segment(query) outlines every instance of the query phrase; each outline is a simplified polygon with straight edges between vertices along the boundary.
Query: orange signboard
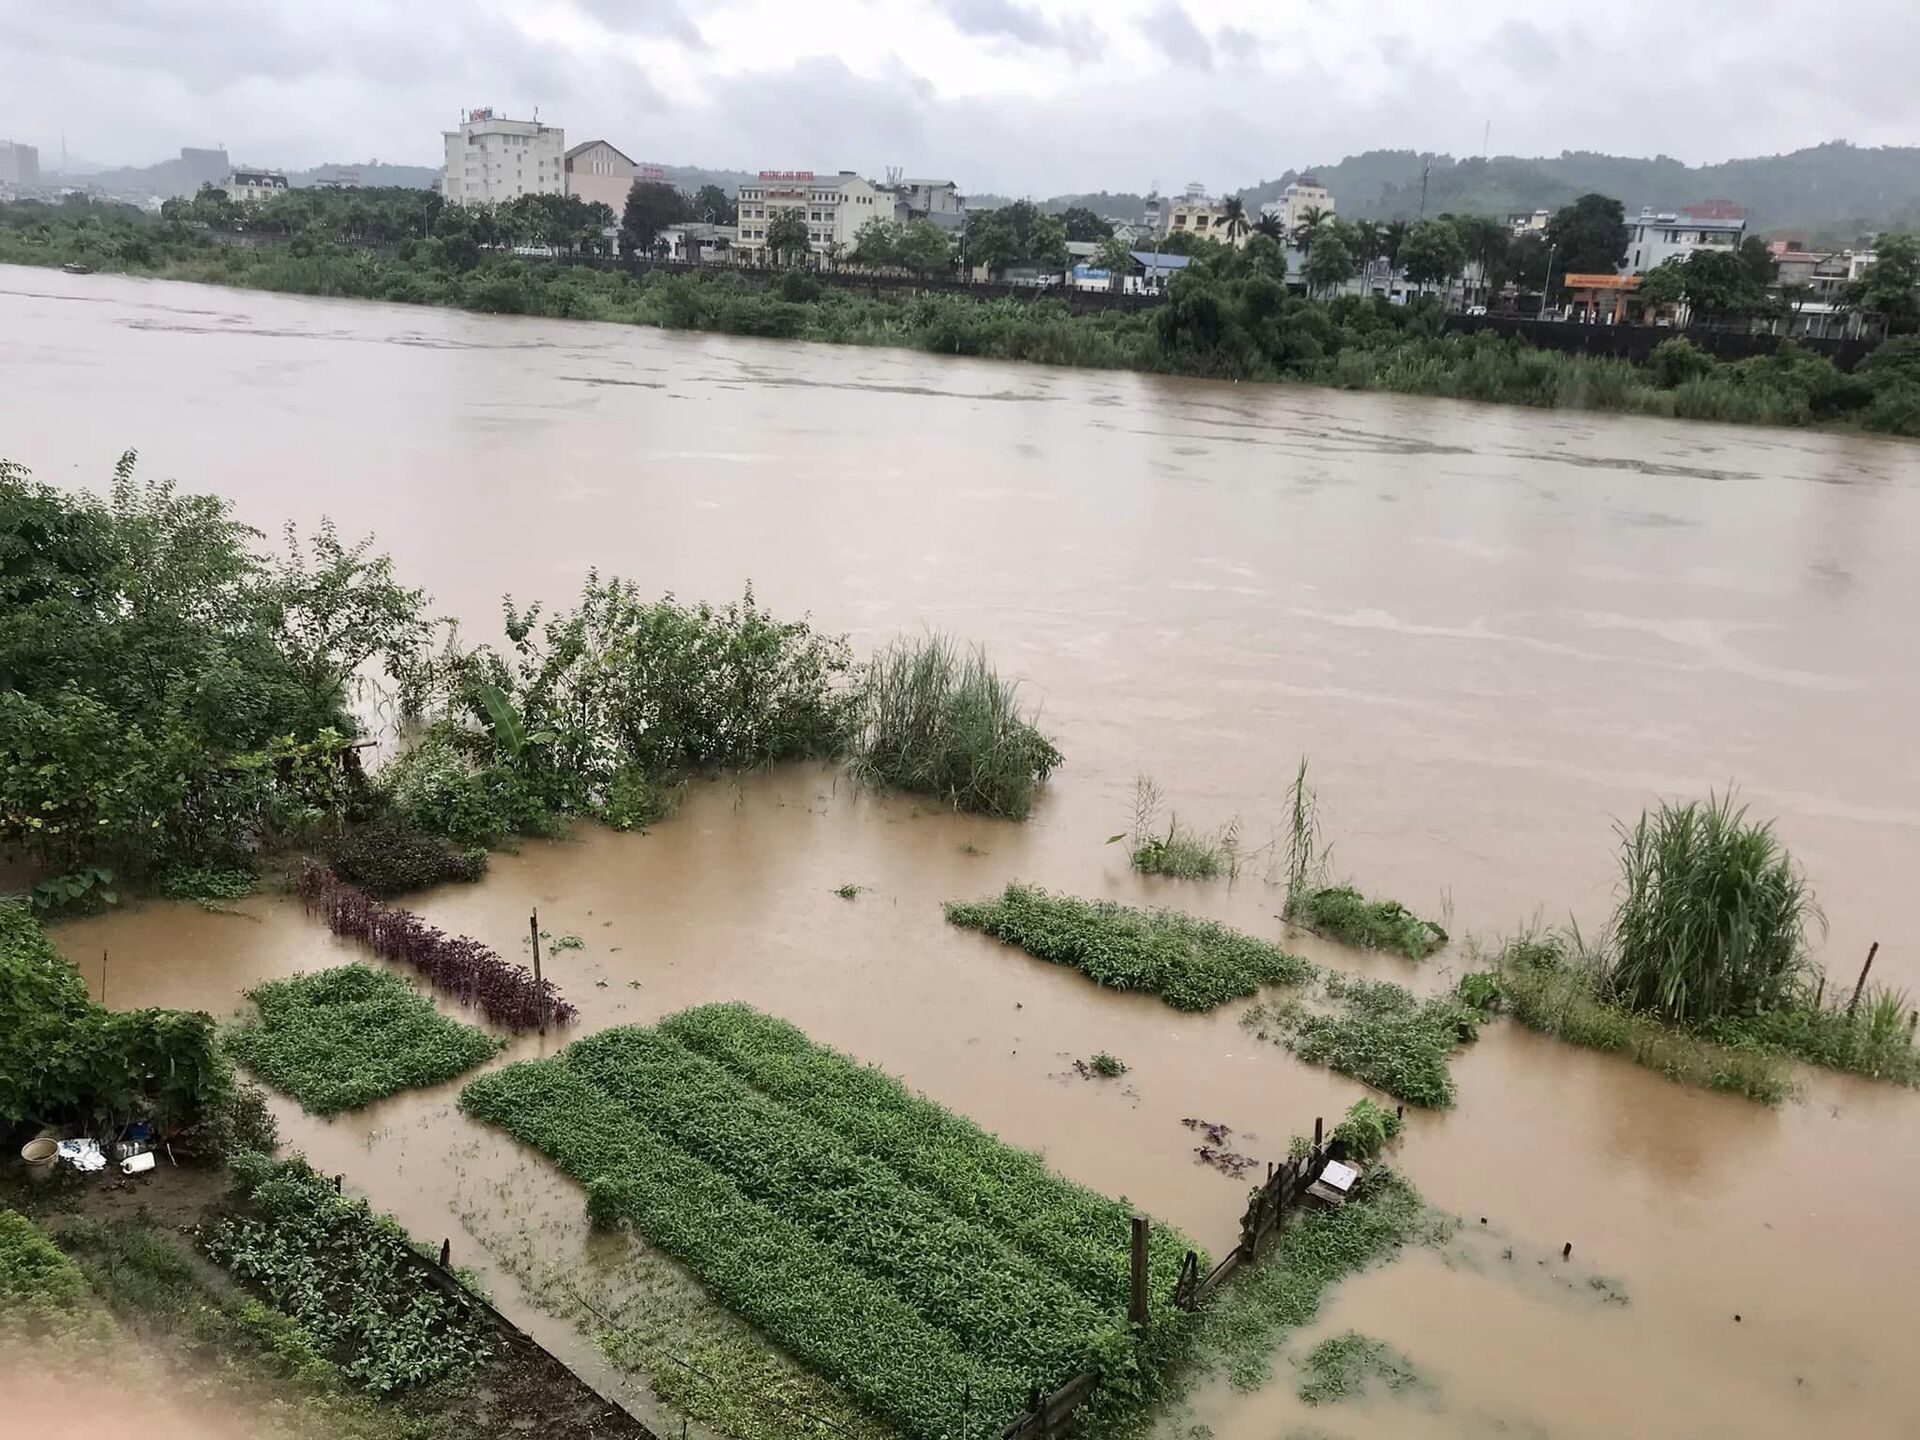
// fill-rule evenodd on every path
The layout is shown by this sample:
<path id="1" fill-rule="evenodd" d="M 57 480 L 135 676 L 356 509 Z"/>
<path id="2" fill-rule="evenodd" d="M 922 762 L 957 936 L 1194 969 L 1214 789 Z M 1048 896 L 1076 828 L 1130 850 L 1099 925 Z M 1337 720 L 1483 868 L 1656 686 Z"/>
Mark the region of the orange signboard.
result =
<path id="1" fill-rule="evenodd" d="M 1565 288 L 1573 290 L 1631 290 L 1639 288 L 1640 276 L 1625 276 L 1609 273 L 1591 274 L 1567 273 L 1561 277 L 1561 282 Z"/>

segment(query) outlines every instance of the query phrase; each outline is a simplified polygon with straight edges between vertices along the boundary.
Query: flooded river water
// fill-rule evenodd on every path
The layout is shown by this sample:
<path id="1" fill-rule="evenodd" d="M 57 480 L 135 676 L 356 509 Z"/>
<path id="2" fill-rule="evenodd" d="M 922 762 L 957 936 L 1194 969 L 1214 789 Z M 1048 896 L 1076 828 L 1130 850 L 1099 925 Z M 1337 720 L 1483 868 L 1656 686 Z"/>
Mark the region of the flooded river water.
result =
<path id="1" fill-rule="evenodd" d="M 1429 987 L 1463 968 L 1463 936 L 1608 909 L 1613 818 L 1733 780 L 1803 859 L 1831 921 L 1823 956 L 1849 978 L 1871 939 L 1884 941 L 1875 974 L 1920 983 L 1920 957 L 1895 927 L 1920 862 L 1919 448 L 1860 439 L 1049 369 L 346 303 L 0 268 L 0 451 L 59 484 L 101 484 L 121 448 L 139 448 L 143 473 L 226 494 L 260 527 L 333 515 L 350 534 L 372 530 L 443 611 L 489 632 L 501 593 L 562 602 L 594 565 L 688 597 L 727 599 L 750 576 L 762 600 L 870 645 L 926 623 L 980 640 L 1029 683 L 1068 759 L 1029 824 L 958 819 L 811 767 L 694 786 L 676 816 L 644 837 L 595 831 L 497 858 L 484 884 L 424 896 L 415 908 L 512 956 L 535 904 L 547 929 L 583 937 L 552 966 L 587 1029 L 732 997 L 769 1009 L 1223 1249 L 1245 1188 L 1192 1162 L 1187 1115 L 1231 1123 L 1261 1159 L 1360 1091 L 1244 1034 L 1232 1007 L 1205 1018 L 1113 993 L 944 925 L 938 903 L 1024 879 L 1080 894 L 1176 904 L 1273 936 L 1279 895 L 1254 874 L 1229 887 L 1142 881 L 1104 838 L 1125 827 L 1134 775 L 1151 773 L 1187 819 L 1265 840 L 1299 755 L 1312 754 L 1338 872 L 1424 912 L 1449 914 L 1457 943 L 1420 969 L 1296 940 L 1311 957 Z M 1769 1436 L 1920 1434 L 1920 1374 L 1907 1361 L 1920 1294 L 1920 1097 L 1818 1074 L 1781 1110 L 1678 1088 L 1636 1068 L 1498 1024 L 1455 1060 L 1459 1108 L 1413 1118 L 1402 1166 L 1430 1200 L 1468 1220 L 1453 1251 L 1413 1255 L 1340 1288 L 1310 1338 L 1355 1327 L 1406 1350 L 1435 1388 L 1366 1406 L 1307 1413 L 1285 1360 L 1262 1390 L 1202 1394 L 1192 1414 L 1222 1440 L 1273 1440 L 1306 1423 L 1340 1435 Z M 488 1256 L 502 1175 L 532 1200 L 550 1258 L 593 1265 L 576 1191 L 540 1161 L 459 1117 L 447 1086 L 323 1124 L 280 1107 L 288 1138 L 427 1238 L 450 1235 L 513 1314 L 610 1387 L 578 1332 L 538 1314 Z M 239 917 L 159 904 L 63 927 L 56 938 L 115 1007 L 159 1003 L 231 1012 L 247 985 L 348 954 L 283 900 L 254 898 Z M 1104 1048 L 1133 1066 L 1118 1085 L 1072 1078 L 1070 1060 Z M 1629 1297 L 1610 1305 L 1586 1281 L 1598 1273 Z"/>

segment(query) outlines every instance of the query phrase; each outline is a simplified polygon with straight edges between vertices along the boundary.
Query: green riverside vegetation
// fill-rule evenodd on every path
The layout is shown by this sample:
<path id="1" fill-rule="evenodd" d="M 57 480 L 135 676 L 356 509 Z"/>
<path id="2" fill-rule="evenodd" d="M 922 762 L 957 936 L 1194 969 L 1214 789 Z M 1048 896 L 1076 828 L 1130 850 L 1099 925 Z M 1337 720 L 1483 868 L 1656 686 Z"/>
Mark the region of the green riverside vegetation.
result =
<path id="1" fill-rule="evenodd" d="M 1040 1163 L 929 1104 L 881 1074 L 807 1042 L 796 1030 L 739 1006 L 707 1006 L 670 1019 L 657 1030 L 623 1027 L 577 1042 L 552 1060 L 515 1064 L 469 1083 L 461 1105 L 543 1150 L 588 1187 L 590 1212 L 599 1223 L 629 1222 L 688 1266 L 729 1307 L 911 1436 L 957 1434 L 970 1386 L 975 1424 L 988 1431 L 1023 1409 L 1029 1386 L 1051 1389 L 1089 1365 L 1101 1366 L 1109 1392 L 1143 1401 L 1188 1319 L 1166 1302 L 1188 1242 L 1175 1231 L 1160 1231 L 1153 1256 L 1155 1313 L 1138 1355 L 1124 1318 L 1129 1210 L 1050 1175 Z"/>
<path id="2" fill-rule="evenodd" d="M 1308 962 L 1274 945 L 1213 922 L 1166 910 L 1145 910 L 1060 896 L 1017 883 L 1009 885 L 999 898 L 980 902 L 949 902 L 944 909 L 948 920 L 1024 950 L 1042 960 L 1077 969 L 1100 985 L 1155 994 L 1176 1009 L 1202 1012 L 1254 994 L 1265 985 L 1303 985 L 1315 972 Z"/>
<path id="3" fill-rule="evenodd" d="M 1776 1104 L 1794 1091 L 1783 1062 L 1791 1059 L 1911 1086 L 1920 1085 L 1920 1049 L 1914 1044 L 1914 1004 L 1906 992 L 1857 983 L 1858 993 L 1845 996 L 1814 970 L 1806 951 L 1805 927 L 1823 921 L 1803 874 L 1767 823 L 1751 821 L 1729 796 L 1711 796 L 1705 802 L 1665 803 L 1621 829 L 1619 901 L 1607 930 L 1591 943 L 1578 929 L 1514 936 L 1497 953 L 1493 971 L 1462 978 L 1461 987 L 1503 1005 L 1523 1023 L 1583 1045 L 1625 1055 L 1676 1080 Z"/>
<path id="4" fill-rule="evenodd" d="M 445 1082 L 497 1053 L 505 1041 L 440 1014 L 429 999 L 392 973 L 354 964 L 261 985 L 248 992 L 258 1011 L 230 1028 L 223 1039 L 230 1054 L 268 1084 L 296 1099 L 309 1112 L 324 1116 L 359 1107 L 402 1090 Z"/>
<path id="5" fill-rule="evenodd" d="M 1822 356 L 1788 343 L 1775 355 L 1722 363 L 1697 350 L 1685 363 L 1637 364 L 1536 349 L 1517 339 L 1444 333 L 1445 315 L 1431 296 L 1403 306 L 1354 296 L 1315 302 L 1288 289 L 1285 252 L 1273 237 L 1259 233 L 1241 250 L 1202 240 L 1166 303 L 1151 311 L 1073 314 L 1063 300 L 978 300 L 947 294 L 868 296 L 793 272 L 769 289 L 733 273 L 630 275 L 511 254 L 492 215 L 468 214 L 417 191 L 352 191 L 331 200 L 303 190 L 270 215 L 244 215 L 223 199 L 176 202 L 170 217 L 157 222 L 128 207 L 93 203 L 0 205 L 0 262 L 50 266 L 74 262 L 105 270 L 280 291 L 839 343 L 902 346 L 941 353 L 1249 380 L 1288 381 L 1456 398 L 1765 424 L 1845 423 L 1898 434 L 1920 434 L 1920 366 L 1898 363 L 1844 375 Z M 1436 281 L 1467 259 L 1458 239 L 1423 247 Z M 242 224 L 286 238 L 284 244 L 222 245 L 214 233 Z M 352 217 L 387 213 L 383 243 Z M 1453 222 L 1428 221 L 1431 237 L 1444 240 Z"/>

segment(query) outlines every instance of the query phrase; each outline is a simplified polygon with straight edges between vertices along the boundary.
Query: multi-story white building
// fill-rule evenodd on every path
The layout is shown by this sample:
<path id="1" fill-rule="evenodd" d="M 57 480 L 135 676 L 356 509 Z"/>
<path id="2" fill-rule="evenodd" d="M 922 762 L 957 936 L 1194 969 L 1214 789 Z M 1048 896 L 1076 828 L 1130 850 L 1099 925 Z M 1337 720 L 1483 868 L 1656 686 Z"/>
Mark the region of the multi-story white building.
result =
<path id="1" fill-rule="evenodd" d="M 762 171 L 756 180 L 739 186 L 736 252 L 751 264 L 767 260 L 767 238 L 772 221 L 783 212 L 800 211 L 808 226 L 809 248 L 814 255 L 831 258 L 852 250 L 859 228 L 871 218 L 895 219 L 896 196 L 847 169 L 830 176 L 817 176 L 813 171 Z"/>
<path id="2" fill-rule="evenodd" d="M 612 209 L 617 217 L 621 215 L 636 178 L 635 162 L 607 141 L 596 140 L 573 147 L 565 152 L 565 192 L 589 203 L 604 203 Z"/>
<path id="3" fill-rule="evenodd" d="M 1645 274 L 1670 259 L 1683 258 L 1702 248 L 1731 250 L 1739 246 L 1747 228 L 1745 211 L 1729 202 L 1714 201 L 1661 213 L 1645 207 L 1638 216 L 1627 218 L 1628 248 L 1620 273 L 1631 275 Z"/>
<path id="4" fill-rule="evenodd" d="M 443 132 L 445 144 L 445 171 L 441 189 L 449 204 L 506 203 L 527 194 L 563 194 L 566 188 L 564 130 L 560 127 L 543 125 L 536 120 L 514 120 L 496 116 L 490 108 L 464 112 L 459 130 Z"/>
<path id="5" fill-rule="evenodd" d="M 221 185 L 229 200 L 235 202 L 261 202 L 285 193 L 289 187 L 286 175 L 280 172 L 252 169 L 235 169 L 229 173 Z"/>
<path id="6" fill-rule="evenodd" d="M 1230 238 L 1227 229 L 1228 220 L 1225 203 L 1206 195 L 1197 183 L 1189 185 L 1183 196 L 1165 202 L 1166 235 L 1190 234 L 1243 248 L 1252 233 L 1250 216 L 1243 217 L 1243 227 L 1237 235 Z"/>
<path id="7" fill-rule="evenodd" d="M 37 148 L 23 143 L 0 140 L 0 183 L 11 187 L 36 186 L 41 180 Z"/>
<path id="8" fill-rule="evenodd" d="M 1304 224 L 1307 210 L 1315 210 L 1328 217 L 1335 212 L 1335 202 L 1330 192 L 1313 177 L 1306 176 L 1288 184 L 1278 200 L 1269 202 L 1261 207 L 1262 215 L 1278 221 L 1290 240 Z"/>

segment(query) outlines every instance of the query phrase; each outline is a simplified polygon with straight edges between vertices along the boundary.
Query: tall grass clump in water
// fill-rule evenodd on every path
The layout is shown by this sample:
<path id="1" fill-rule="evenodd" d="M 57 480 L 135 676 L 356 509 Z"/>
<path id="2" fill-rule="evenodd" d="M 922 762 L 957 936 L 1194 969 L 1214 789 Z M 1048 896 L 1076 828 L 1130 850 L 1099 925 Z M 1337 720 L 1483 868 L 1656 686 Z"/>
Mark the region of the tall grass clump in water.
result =
<path id="1" fill-rule="evenodd" d="M 1132 825 L 1128 833 L 1112 837 L 1108 843 L 1124 839 L 1130 843 L 1130 866 L 1138 872 L 1182 879 L 1238 878 L 1241 860 L 1238 820 L 1231 821 L 1211 836 L 1183 825 L 1176 812 L 1169 814 L 1163 831 L 1160 821 L 1164 798 L 1159 786 L 1148 776 L 1136 777 Z"/>
<path id="2" fill-rule="evenodd" d="M 1607 982 L 1611 997 L 1623 1006 L 1682 1025 L 1775 1011 L 1794 999 L 1807 967 L 1803 933 L 1808 922 L 1823 923 L 1803 876 L 1768 824 L 1748 822 L 1745 806 L 1736 808 L 1730 794 L 1683 805 L 1664 804 L 1630 828 L 1622 827 L 1620 899 L 1613 921 L 1614 954 Z"/>
<path id="3" fill-rule="evenodd" d="M 1369 900 L 1351 884 L 1324 885 L 1331 849 L 1322 841 L 1317 791 L 1308 783 L 1308 760 L 1303 755 L 1288 795 L 1285 919 L 1322 936 L 1361 948 L 1390 950 L 1418 961 L 1449 940 L 1446 931 L 1434 922 L 1419 918 L 1395 900 Z"/>
<path id="4" fill-rule="evenodd" d="M 1003 680 L 980 651 L 937 632 L 893 642 L 869 663 L 864 679 L 854 772 L 872 783 L 934 796 L 959 809 L 1020 820 L 1030 813 L 1037 789 L 1063 757 L 1020 704 L 1017 682 Z"/>

